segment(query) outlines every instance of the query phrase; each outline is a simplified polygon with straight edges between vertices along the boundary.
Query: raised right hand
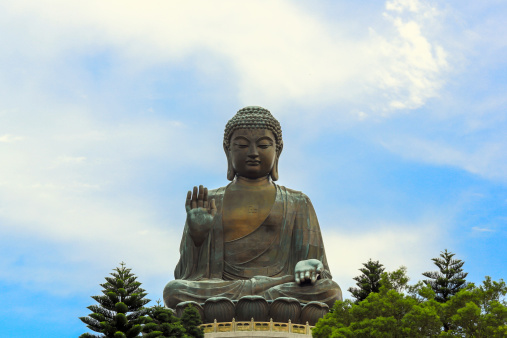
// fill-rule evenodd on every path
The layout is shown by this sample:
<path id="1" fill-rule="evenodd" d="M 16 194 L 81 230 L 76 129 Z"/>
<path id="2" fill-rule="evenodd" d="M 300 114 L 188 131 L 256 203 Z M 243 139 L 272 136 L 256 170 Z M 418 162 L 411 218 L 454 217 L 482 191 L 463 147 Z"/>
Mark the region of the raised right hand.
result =
<path id="1" fill-rule="evenodd" d="M 200 246 L 210 231 L 214 217 L 216 213 L 216 207 L 214 198 L 208 203 L 208 190 L 201 185 L 198 188 L 194 186 L 193 193 L 188 190 L 185 206 L 187 214 L 187 223 L 189 227 L 191 236 L 196 246 Z"/>

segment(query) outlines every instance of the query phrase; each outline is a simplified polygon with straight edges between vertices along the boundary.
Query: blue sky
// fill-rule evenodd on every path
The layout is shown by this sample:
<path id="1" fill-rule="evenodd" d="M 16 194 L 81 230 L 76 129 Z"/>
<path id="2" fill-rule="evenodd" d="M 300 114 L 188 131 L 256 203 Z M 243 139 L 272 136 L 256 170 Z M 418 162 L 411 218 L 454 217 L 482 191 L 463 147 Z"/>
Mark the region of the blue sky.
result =
<path id="1" fill-rule="evenodd" d="M 285 146 L 280 163 L 280 184 L 305 192 L 311 199 L 319 217 L 333 278 L 346 290 L 363 262 L 379 259 L 390 271 L 405 264 L 413 283 L 422 278 L 421 273 L 435 269 L 430 260 L 446 248 L 464 260 L 470 282 L 481 282 L 486 274 L 496 280 L 506 277 L 507 201 L 507 26 L 502 22 L 507 14 L 507 3 L 500 1 L 430 1 L 402 0 L 350 2 L 338 1 L 144 1 L 100 1 L 72 2 L 60 0 L 0 1 L 0 152 L 2 159 L 0 177 L 0 326 L 3 337 L 75 337 L 87 330 L 77 317 L 87 315 L 104 277 L 123 260 L 133 270 L 153 300 L 161 299 L 163 286 L 172 279 L 184 220 L 185 191 L 201 183 L 212 189 L 226 184 L 226 163 L 222 148 L 223 127 L 239 108 L 256 104 L 270 109 L 282 124 Z"/>

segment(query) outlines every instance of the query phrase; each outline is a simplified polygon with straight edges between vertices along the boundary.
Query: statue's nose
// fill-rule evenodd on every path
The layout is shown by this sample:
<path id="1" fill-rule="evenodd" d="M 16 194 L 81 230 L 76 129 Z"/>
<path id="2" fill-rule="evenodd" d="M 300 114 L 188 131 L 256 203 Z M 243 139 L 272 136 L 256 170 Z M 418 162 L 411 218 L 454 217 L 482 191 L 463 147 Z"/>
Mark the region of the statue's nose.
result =
<path id="1" fill-rule="evenodd" d="M 258 151 L 256 146 L 255 145 L 250 147 L 249 148 L 248 157 L 254 158 L 259 156 Z"/>

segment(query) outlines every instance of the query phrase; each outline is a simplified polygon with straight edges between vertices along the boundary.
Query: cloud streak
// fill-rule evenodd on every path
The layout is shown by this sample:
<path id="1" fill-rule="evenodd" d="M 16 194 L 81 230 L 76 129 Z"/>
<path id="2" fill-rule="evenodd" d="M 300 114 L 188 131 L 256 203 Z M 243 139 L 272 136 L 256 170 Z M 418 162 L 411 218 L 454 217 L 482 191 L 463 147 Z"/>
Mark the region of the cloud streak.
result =
<path id="1" fill-rule="evenodd" d="M 62 1 L 19 1 L 6 6 L 6 10 L 31 27 L 31 45 L 43 35 L 51 38 L 37 47 L 44 49 L 42 55 L 54 56 L 113 46 L 116 60 L 120 62 L 125 72 L 135 72 L 160 65 L 190 62 L 205 76 L 218 75 L 213 70 L 223 74 L 220 64 L 224 62 L 237 73 L 238 99 L 245 103 L 254 101 L 270 106 L 330 104 L 347 101 L 361 110 L 368 109 L 369 114 L 382 115 L 402 109 L 420 107 L 427 99 L 436 96 L 448 73 L 447 52 L 436 41 L 436 33 L 428 29 L 439 14 L 436 9 L 415 1 L 408 2 L 398 1 L 387 2 L 382 19 L 371 25 L 364 23 L 364 31 L 354 35 L 345 34 L 349 19 L 342 13 L 336 13 L 342 19 L 338 22 L 323 22 L 316 16 L 288 1 L 262 1 L 239 3 L 232 1 L 221 1 L 217 11 L 217 4 L 204 1 L 175 2 L 153 1 L 140 7 L 134 1 L 88 1 L 77 5 Z M 368 105 L 363 102 L 363 97 L 368 97 Z"/>

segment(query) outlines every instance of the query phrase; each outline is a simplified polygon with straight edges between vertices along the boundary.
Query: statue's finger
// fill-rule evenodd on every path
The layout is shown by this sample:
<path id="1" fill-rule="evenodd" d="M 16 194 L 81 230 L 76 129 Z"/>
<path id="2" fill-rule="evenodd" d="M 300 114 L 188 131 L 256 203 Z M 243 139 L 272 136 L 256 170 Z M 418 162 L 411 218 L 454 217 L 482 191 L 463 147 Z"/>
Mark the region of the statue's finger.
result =
<path id="1" fill-rule="evenodd" d="M 305 281 L 305 276 L 304 272 L 301 272 L 300 274 L 300 278 L 301 282 Z"/>
<path id="2" fill-rule="evenodd" d="M 208 201 L 208 190 L 205 186 L 203 194 L 203 201 L 206 202 Z"/>
<path id="3" fill-rule="evenodd" d="M 188 191 L 187 196 L 185 203 L 185 208 L 188 213 L 191 209 L 190 207 L 191 203 L 191 191 Z"/>
<path id="4" fill-rule="evenodd" d="M 299 275 L 297 272 L 295 275 L 295 280 L 298 285 L 299 283 L 300 285 L 301 281 L 299 277 Z"/>
<path id="5" fill-rule="evenodd" d="M 210 209 L 209 211 L 208 193 L 208 190 L 205 186 L 203 192 L 203 208 L 209 213 Z"/>
<path id="6" fill-rule="evenodd" d="M 314 284 L 316 282 L 317 278 L 317 273 L 315 272 L 313 272 L 311 278 L 311 283 Z"/>
<path id="7" fill-rule="evenodd" d="M 193 191 L 192 197 L 191 208 L 193 209 L 197 207 L 197 199 L 198 191 L 196 186 L 194 186 Z"/>
<path id="8" fill-rule="evenodd" d="M 306 280 L 310 280 L 310 272 L 308 269 L 305 273 L 305 278 Z"/>
<path id="9" fill-rule="evenodd" d="M 204 190 L 203 185 L 200 185 L 198 191 L 199 191 L 197 201 L 197 206 L 200 208 L 204 207 L 203 206 Z"/>
<path id="10" fill-rule="evenodd" d="M 214 217 L 216 213 L 217 210 L 215 202 L 215 199 L 212 199 L 211 202 L 211 215 Z"/>

